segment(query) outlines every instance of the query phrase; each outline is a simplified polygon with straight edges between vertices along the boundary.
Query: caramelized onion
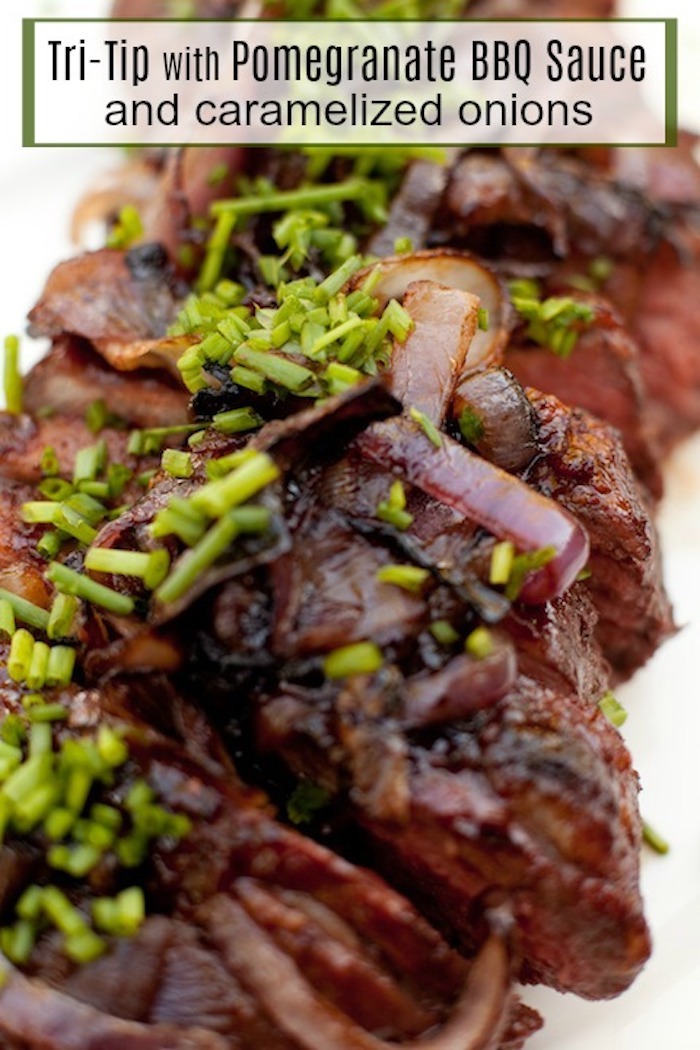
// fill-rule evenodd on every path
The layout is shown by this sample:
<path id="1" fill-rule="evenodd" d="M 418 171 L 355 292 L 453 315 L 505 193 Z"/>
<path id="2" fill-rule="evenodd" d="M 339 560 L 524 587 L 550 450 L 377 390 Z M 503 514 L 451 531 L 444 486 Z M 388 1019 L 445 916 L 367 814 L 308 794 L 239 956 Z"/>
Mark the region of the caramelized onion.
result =
<path id="1" fill-rule="evenodd" d="M 415 324 L 404 344 L 395 343 L 390 368 L 390 387 L 393 393 L 404 405 L 417 408 L 437 424 L 443 421 L 457 380 L 463 369 L 468 351 L 477 331 L 479 300 L 472 294 L 453 288 L 447 288 L 430 281 L 417 281 L 408 286 L 403 304 Z"/>
<path id="2" fill-rule="evenodd" d="M 403 710 L 400 721 L 405 728 L 414 728 L 430 724 L 438 724 L 461 719 L 473 712 L 494 703 L 504 696 L 513 684 L 517 673 L 517 662 L 514 650 L 509 643 L 498 641 L 492 652 L 483 659 L 476 659 L 467 654 L 458 654 L 444 668 L 425 677 L 416 677 L 407 681 L 403 691 Z"/>
<path id="3" fill-rule="evenodd" d="M 443 434 L 440 448 L 435 447 L 406 417 L 373 424 L 357 440 L 362 453 L 370 461 L 394 470 L 397 475 L 486 528 L 498 538 L 512 540 L 519 551 L 528 552 L 551 546 L 557 552 L 550 562 L 530 575 L 519 596 L 522 601 L 535 604 L 543 603 L 561 594 L 569 587 L 586 563 L 589 550 L 588 536 L 580 524 L 556 503 Z"/>
<path id="4" fill-rule="evenodd" d="M 373 286 L 372 295 L 378 298 L 382 308 L 392 298 L 402 300 L 410 284 L 416 281 L 431 281 L 449 288 L 460 289 L 478 297 L 482 308 L 488 311 L 488 331 L 478 330 L 472 340 L 466 363 L 468 372 L 490 364 L 499 364 L 512 326 L 512 310 L 507 292 L 497 275 L 469 255 L 453 250 L 440 249 L 421 251 L 408 255 L 385 258 L 371 269 L 381 275 L 377 284 Z M 352 288 L 360 287 L 371 270 L 359 271 L 350 284 Z"/>
<path id="5" fill-rule="evenodd" d="M 537 453 L 532 407 L 519 382 L 507 368 L 490 368 L 466 377 L 458 387 L 452 403 L 452 413 L 458 424 L 465 410 L 474 423 L 473 435 L 468 437 L 469 443 L 475 447 L 482 456 L 510 473 L 514 473 L 526 467 Z"/>

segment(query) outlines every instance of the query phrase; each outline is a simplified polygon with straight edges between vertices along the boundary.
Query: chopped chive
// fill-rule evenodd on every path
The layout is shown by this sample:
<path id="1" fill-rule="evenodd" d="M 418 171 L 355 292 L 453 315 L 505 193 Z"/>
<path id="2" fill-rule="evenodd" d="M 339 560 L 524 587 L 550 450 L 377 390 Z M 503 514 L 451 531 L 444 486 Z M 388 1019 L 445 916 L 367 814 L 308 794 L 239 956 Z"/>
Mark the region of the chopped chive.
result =
<path id="1" fill-rule="evenodd" d="M 60 796 L 60 790 L 58 782 L 50 780 L 38 785 L 15 804 L 13 815 L 13 823 L 16 830 L 21 834 L 26 835 L 42 822 L 58 801 Z"/>
<path id="2" fill-rule="evenodd" d="M 235 225 L 236 215 L 231 212 L 226 212 L 216 215 L 212 208 L 212 213 L 216 216 L 217 220 L 207 243 L 205 258 L 197 282 L 197 290 L 201 292 L 209 290 L 215 286 L 219 278 L 232 233 Z"/>
<path id="3" fill-rule="evenodd" d="M 228 455 L 209 460 L 206 465 L 207 476 L 211 480 L 223 477 L 229 474 L 232 470 L 257 456 L 258 452 L 254 449 L 246 447 Z"/>
<path id="4" fill-rule="evenodd" d="M 171 573 L 155 592 L 155 597 L 161 602 L 166 604 L 178 600 L 189 590 L 201 573 L 210 567 L 223 555 L 240 532 L 240 527 L 231 513 L 225 513 L 209 530 L 197 544 L 185 552 L 176 563 Z"/>
<path id="5" fill-rule="evenodd" d="M 86 519 L 82 513 L 66 501 L 59 506 L 54 516 L 53 522 L 59 530 L 73 537 L 81 543 L 86 545 L 91 543 L 97 535 L 97 530 Z M 84 496 L 84 500 L 92 497 Z"/>
<path id="6" fill-rule="evenodd" d="M 122 765 L 127 761 L 129 753 L 127 745 L 120 734 L 109 726 L 101 726 L 97 738 L 97 750 L 103 761 L 111 768 L 116 768 Z"/>
<path id="7" fill-rule="evenodd" d="M 396 528 L 400 531 L 404 531 L 409 528 L 414 519 L 413 515 L 406 511 L 393 507 L 384 500 L 378 504 L 376 511 L 377 518 L 386 522 Z"/>
<path id="8" fill-rule="evenodd" d="M 20 346 L 18 338 L 13 335 L 8 335 L 4 342 L 4 367 L 3 378 L 6 409 L 9 413 L 17 415 L 23 411 L 23 382 L 19 365 Z"/>
<path id="9" fill-rule="evenodd" d="M 139 777 L 131 786 L 125 800 L 125 808 L 131 812 L 135 812 L 143 807 L 148 805 L 154 800 L 155 796 L 154 790 L 145 779 Z"/>
<path id="10" fill-rule="evenodd" d="M 10 745 L 16 749 L 20 749 L 26 737 L 26 731 L 23 720 L 19 714 L 12 713 L 5 716 L 0 725 L 0 741 Z"/>
<path id="11" fill-rule="evenodd" d="M 118 908 L 116 899 L 104 897 L 95 899 L 92 903 L 92 916 L 94 924 L 99 930 L 112 935 L 118 935 L 119 929 L 119 919 Z"/>
<path id="12" fill-rule="evenodd" d="M 509 578 L 505 590 L 505 597 L 510 601 L 515 601 L 519 595 L 529 573 L 538 570 L 551 562 L 556 556 L 557 552 L 555 546 L 546 546 L 533 551 L 525 552 L 514 557 Z"/>
<path id="13" fill-rule="evenodd" d="M 107 483 L 109 487 L 109 491 L 110 499 L 115 500 L 120 498 L 127 484 L 133 476 L 133 471 L 125 465 L 120 463 L 110 463 L 107 469 Z"/>
<path id="14" fill-rule="evenodd" d="M 106 548 L 92 547 L 86 555 L 84 564 L 86 568 L 92 571 L 116 575 L 126 575 L 141 578 L 148 589 L 153 589 L 159 585 L 167 574 L 170 562 L 168 552 L 163 548 L 148 552 L 119 550 L 115 548 Z"/>
<path id="15" fill-rule="evenodd" d="M 371 674 L 378 670 L 383 665 L 383 656 L 378 646 L 374 642 L 364 641 L 341 647 L 332 651 L 323 659 L 323 670 L 326 677 L 333 679 L 359 674 Z"/>
<path id="16" fill-rule="evenodd" d="M 670 849 L 669 843 L 647 822 L 643 820 L 642 829 L 642 833 L 643 841 L 659 854 L 664 855 L 668 853 Z"/>
<path id="17" fill-rule="evenodd" d="M 118 615 L 130 615 L 134 608 L 134 600 L 130 596 L 119 593 L 62 564 L 54 561 L 47 570 L 46 577 L 61 593 L 73 595 L 91 603 L 102 607 Z"/>
<path id="18" fill-rule="evenodd" d="M 37 723 L 31 725 L 30 729 L 29 744 L 29 753 L 32 758 L 38 755 L 51 753 L 53 749 L 53 738 L 52 727 L 50 723 Z M 43 709 L 37 707 L 31 709 L 30 716 Z"/>
<path id="19" fill-rule="evenodd" d="M 23 965 L 28 962 L 34 946 L 36 934 L 34 924 L 25 920 L 20 920 L 14 926 L 3 929 L 2 950 L 9 960 L 17 965 Z"/>
<path id="20" fill-rule="evenodd" d="M 40 461 L 40 469 L 43 478 L 51 478 L 57 476 L 60 472 L 60 464 L 54 447 L 46 445 L 43 450 Z"/>
<path id="21" fill-rule="evenodd" d="M 333 360 L 327 367 L 324 377 L 329 388 L 330 394 L 338 394 L 362 381 L 364 377 L 360 371 L 352 367 Z"/>
<path id="22" fill-rule="evenodd" d="M 107 239 L 106 246 L 113 249 L 127 249 L 144 235 L 143 224 L 137 207 L 133 204 L 126 204 L 120 209 L 117 221 L 113 227 Z"/>
<path id="23" fill-rule="evenodd" d="M 48 501 L 29 501 L 21 504 L 21 518 L 25 523 L 34 524 L 53 524 L 56 513 L 61 507 L 60 502 Z"/>
<path id="24" fill-rule="evenodd" d="M 166 473 L 175 478 L 184 479 L 191 477 L 195 473 L 190 454 L 186 451 L 169 448 L 163 451 L 161 458 L 161 467 Z"/>
<path id="25" fill-rule="evenodd" d="M 268 454 L 259 451 L 255 456 L 243 463 L 223 478 L 207 483 L 192 495 L 191 502 L 194 508 L 202 511 L 212 517 L 218 517 L 249 499 L 280 476 L 280 470 Z"/>
<path id="26" fill-rule="evenodd" d="M 119 810 L 112 806 L 101 803 L 96 803 L 91 807 L 90 814 L 91 820 L 95 823 L 100 824 L 114 832 L 118 832 L 122 825 L 122 816 Z"/>
<path id="27" fill-rule="evenodd" d="M 591 260 L 588 268 L 588 272 L 591 278 L 596 282 L 600 284 L 604 283 L 612 274 L 614 267 L 613 260 L 606 256 L 599 256 Z"/>
<path id="28" fill-rule="evenodd" d="M 59 553 L 67 537 L 58 530 L 53 529 L 44 533 L 37 544 L 37 552 L 45 559 L 49 561 L 55 560 Z"/>
<path id="29" fill-rule="evenodd" d="M 15 805 L 51 776 L 52 764 L 52 756 L 48 754 L 42 754 L 36 756 L 32 756 L 13 772 L 3 785 L 2 792 L 3 796 Z"/>
<path id="30" fill-rule="evenodd" d="M 82 481 L 78 483 L 78 492 L 92 496 L 99 500 L 106 500 L 111 498 L 111 491 L 108 482 L 104 481 Z"/>
<path id="31" fill-rule="evenodd" d="M 47 477 L 41 481 L 38 487 L 39 493 L 47 500 L 57 502 L 61 502 L 73 494 L 74 488 L 71 483 L 59 477 Z"/>
<path id="32" fill-rule="evenodd" d="M 403 236 L 395 239 L 393 247 L 394 253 L 398 255 L 401 254 L 408 254 L 413 252 L 414 248 L 411 238 L 406 236 Z"/>
<path id="33" fill-rule="evenodd" d="M 63 704 L 57 703 L 48 703 L 43 706 L 34 708 L 30 711 L 29 716 L 30 722 L 37 723 L 48 723 L 66 720 L 69 714 L 68 710 Z"/>
<path id="34" fill-rule="evenodd" d="M 627 712 L 619 702 L 611 691 L 607 691 L 598 702 L 598 707 L 611 724 L 617 728 L 621 727 L 627 719 Z"/>
<path id="35" fill-rule="evenodd" d="M 430 575 L 429 570 L 411 565 L 390 564 L 377 569 L 376 575 L 377 581 L 397 586 L 412 593 L 419 594 Z"/>
<path id="36" fill-rule="evenodd" d="M 75 767 L 70 770 L 65 787 L 64 801 L 66 807 L 78 816 L 83 810 L 93 784 L 93 776 L 90 769 L 82 767 Z"/>
<path id="37" fill-rule="evenodd" d="M 22 706 L 25 711 L 30 711 L 35 707 L 43 706 L 46 702 L 42 694 L 36 692 L 25 694 L 22 698 Z"/>
<path id="38" fill-rule="evenodd" d="M 506 540 L 495 544 L 492 551 L 490 564 L 489 577 L 489 582 L 494 585 L 504 585 L 508 583 L 511 574 L 515 552 L 514 544 L 510 541 Z"/>
<path id="39" fill-rule="evenodd" d="M 134 935 L 142 925 L 145 919 L 145 899 L 143 889 L 139 886 L 134 886 L 121 891 L 115 899 L 117 911 L 119 930 L 123 935 L 130 936 Z"/>
<path id="40" fill-rule="evenodd" d="M 489 331 L 489 313 L 488 309 L 479 306 L 477 313 L 477 322 L 479 330 L 484 331 Z"/>
<path id="41" fill-rule="evenodd" d="M 31 633 L 23 628 L 17 629 L 12 637 L 7 664 L 8 673 L 11 679 L 16 682 L 24 681 L 30 667 L 35 641 Z"/>
<path id="42" fill-rule="evenodd" d="M 241 408 L 219 413 L 213 416 L 212 425 L 219 431 L 226 434 L 233 434 L 248 431 L 260 427 L 264 420 L 250 407 L 246 406 Z"/>
<path id="43" fill-rule="evenodd" d="M 66 808 L 61 807 L 57 807 L 50 812 L 45 819 L 43 828 L 48 838 L 52 841 L 59 841 L 65 838 L 70 831 L 75 821 L 75 814 Z"/>
<path id="44" fill-rule="evenodd" d="M 45 685 L 50 650 L 48 645 L 44 642 L 40 641 L 35 641 L 33 648 L 30 663 L 26 675 L 26 684 L 31 689 L 40 689 Z"/>
<path id="45" fill-rule="evenodd" d="M 493 651 L 494 645 L 492 636 L 490 632 L 487 628 L 482 626 L 475 629 L 468 635 L 465 644 L 465 650 L 477 659 L 484 659 L 490 655 Z"/>
<path id="46" fill-rule="evenodd" d="M 93 481 L 106 465 L 107 451 L 105 442 L 102 440 L 93 445 L 82 448 L 76 453 L 73 478 L 74 486 L 83 481 Z"/>
<path id="47" fill-rule="evenodd" d="M 45 610 L 36 605 L 5 589 L 0 588 L 0 599 L 4 599 L 9 603 L 13 610 L 16 618 L 32 627 L 42 631 L 46 631 L 49 619 L 49 613 Z"/>
<path id="48" fill-rule="evenodd" d="M 266 381 L 264 376 L 248 368 L 241 365 L 236 365 L 231 371 L 231 377 L 233 382 L 237 385 L 251 391 L 261 395 L 265 393 Z"/>
<path id="49" fill-rule="evenodd" d="M 382 314 L 382 320 L 386 323 L 388 330 L 399 343 L 404 343 L 414 326 L 414 321 L 406 309 L 395 299 L 390 300 Z"/>
<path id="50" fill-rule="evenodd" d="M 441 433 L 432 421 L 421 411 L 414 407 L 409 409 L 409 415 L 421 428 L 429 439 L 437 448 L 441 448 L 443 444 Z"/>
<path id="51" fill-rule="evenodd" d="M 80 602 L 75 596 L 66 594 L 56 594 L 50 612 L 47 630 L 47 634 L 50 639 L 68 638 L 72 636 L 75 619 L 80 607 Z"/>
<path id="52" fill-rule="evenodd" d="M 459 634 L 448 620 L 442 619 L 431 622 L 429 626 L 429 630 L 439 645 L 450 646 L 459 641 Z"/>
<path id="53" fill-rule="evenodd" d="M 312 185 L 291 190 L 274 192 L 264 196 L 259 195 L 214 201 L 210 209 L 214 217 L 229 213 L 237 216 L 242 216 L 268 212 L 287 211 L 296 208 L 316 208 L 330 203 L 361 199 L 367 192 L 368 180 L 361 178 L 351 178 L 342 182 L 325 185 Z"/>
<path id="54" fill-rule="evenodd" d="M 193 546 L 202 538 L 207 526 L 206 518 L 192 507 L 189 501 L 173 497 L 167 507 L 157 513 L 149 528 L 150 535 L 156 538 L 161 538 L 171 535 L 175 535 L 188 546 Z"/>
<path id="55" fill-rule="evenodd" d="M 350 279 L 363 265 L 363 258 L 357 254 L 349 258 L 331 274 L 322 281 L 315 290 L 314 294 L 315 298 L 319 301 L 330 298 L 339 292 Z"/>
<path id="56" fill-rule="evenodd" d="M 67 646 L 57 645 L 51 647 L 46 676 L 46 685 L 51 687 L 68 685 L 72 678 L 76 657 L 75 649 Z"/>
<path id="57" fill-rule="evenodd" d="M 72 904 L 66 895 L 55 886 L 49 885 L 43 888 L 42 899 L 42 908 L 45 915 L 55 927 L 67 936 L 74 936 L 86 929 L 86 921 L 82 914 Z"/>
<path id="58" fill-rule="evenodd" d="M 127 446 L 128 453 L 135 456 L 140 456 L 161 451 L 163 444 L 168 437 L 185 436 L 202 428 L 200 423 L 181 424 L 165 427 L 150 428 L 142 430 L 133 430 L 130 434 Z"/>
<path id="59" fill-rule="evenodd" d="M 234 359 L 237 365 L 242 365 L 249 369 L 259 373 L 271 382 L 294 393 L 301 392 L 313 383 L 316 377 L 313 371 L 285 357 L 275 353 L 252 349 L 246 346 L 241 346 L 234 353 Z"/>
<path id="60" fill-rule="evenodd" d="M 37 921 L 42 911 L 43 888 L 35 884 L 32 884 L 24 890 L 16 905 L 15 910 L 18 916 L 23 919 L 33 922 Z"/>
<path id="61" fill-rule="evenodd" d="M 79 964 L 84 965 L 97 959 L 107 950 L 107 945 L 103 938 L 88 928 L 86 928 L 80 932 L 66 938 L 64 944 L 65 953 L 71 960 Z"/>
<path id="62" fill-rule="evenodd" d="M 11 604 L 4 598 L 0 600 L 0 632 L 10 637 L 14 634 L 16 627 L 14 611 Z"/>

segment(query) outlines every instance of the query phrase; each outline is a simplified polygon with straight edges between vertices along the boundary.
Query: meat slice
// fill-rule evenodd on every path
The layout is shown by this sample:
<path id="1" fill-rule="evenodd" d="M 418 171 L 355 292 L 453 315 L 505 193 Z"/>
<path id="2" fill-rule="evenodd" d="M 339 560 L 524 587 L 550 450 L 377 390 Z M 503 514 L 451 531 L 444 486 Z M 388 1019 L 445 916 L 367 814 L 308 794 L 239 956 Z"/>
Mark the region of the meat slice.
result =
<path id="1" fill-rule="evenodd" d="M 114 941 L 109 954 L 81 968 L 69 962 L 51 928 L 41 932 L 24 974 L 10 969 L 0 992 L 0 1033 L 32 1047 L 163 1046 L 252 1050 L 262 1045 L 279 1050 L 310 1050 L 316 1027 L 335 1033 L 333 1045 L 378 1050 L 394 1038 L 416 1048 L 494 1050 L 511 1015 L 508 955 L 500 934 L 489 936 L 473 965 L 457 955 L 407 903 L 375 875 L 354 866 L 272 819 L 265 796 L 242 785 L 210 729 L 204 762 L 199 760 L 189 731 L 179 742 L 139 722 L 136 694 L 119 686 L 89 691 L 74 686 L 46 691 L 47 700 L 65 704 L 70 715 L 58 738 L 80 740 L 109 724 L 128 742 L 129 758 L 104 788 L 94 788 L 90 799 L 119 807 L 136 779 L 147 782 L 161 806 L 188 816 L 192 826 L 180 840 L 164 838 L 153 841 L 151 854 L 129 878 L 143 884 L 152 914 L 133 942 Z M 120 868 L 104 857 L 98 874 L 65 886 L 75 907 L 89 915 L 91 893 L 115 893 Z M 21 836 L 11 830 L 0 847 L 3 859 L 41 841 L 40 831 Z M 20 691 L 4 674 L 0 680 L 2 714 L 21 712 Z M 271 989 L 280 990 L 280 976 L 301 1002 L 285 1021 Z M 31 880 L 41 885 L 52 876 L 39 847 L 32 863 Z M 13 884 L 5 893 L 2 910 L 9 913 L 24 885 Z"/>
<path id="2" fill-rule="evenodd" d="M 647 660 L 662 641 L 674 631 L 672 614 L 661 576 L 658 535 L 632 476 L 619 439 L 610 429 L 579 409 L 566 409 L 556 398 L 530 390 L 530 399 L 536 413 L 539 441 L 543 454 L 530 471 L 529 479 L 541 492 L 552 496 L 584 525 L 591 540 L 590 578 L 586 583 L 600 616 L 597 632 L 601 647 L 620 678 L 627 677 Z"/>
<path id="3" fill-rule="evenodd" d="M 65 336 L 57 338 L 48 354 L 32 368 L 25 381 L 24 398 L 25 411 L 38 416 L 49 409 L 68 415 L 84 417 L 85 412 L 96 399 L 103 399 L 109 411 L 133 426 L 142 427 L 169 426 L 189 422 L 188 395 L 182 385 L 170 379 L 163 371 L 143 370 L 119 372 L 110 367 L 84 342 Z"/>
<path id="4" fill-rule="evenodd" d="M 400 712 L 401 685 L 393 699 L 380 678 L 349 680 L 336 696 L 290 689 L 260 703 L 258 746 L 282 756 L 294 772 L 337 786 L 339 764 L 349 779 L 355 818 L 373 844 L 372 862 L 468 951 L 484 910 L 501 900 L 514 910 L 525 958 L 522 977 L 592 998 L 614 996 L 631 982 L 648 956 L 649 944 L 637 882 L 640 829 L 636 803 L 637 779 L 621 739 L 594 705 L 522 676 L 505 697 L 435 733 L 422 732 L 406 740 L 400 736 L 392 711 Z M 369 749 L 373 727 L 382 735 L 383 747 Z M 404 800 L 402 808 L 395 805 L 399 784 Z"/>
<path id="5" fill-rule="evenodd" d="M 175 313 L 176 302 L 165 253 L 151 247 L 148 257 L 142 247 L 128 252 L 107 248 L 74 257 L 58 265 L 51 274 L 38 302 L 29 315 L 31 334 L 54 337 L 67 333 L 98 343 L 109 341 L 125 342 L 163 336 Z"/>
<path id="6" fill-rule="evenodd" d="M 630 463 L 640 481 L 654 498 L 660 497 L 662 484 L 658 463 L 658 449 L 652 445 L 656 430 L 650 418 L 652 399 L 645 392 L 656 388 L 644 383 L 640 369 L 640 352 L 635 340 L 606 301 L 588 296 L 584 300 L 596 311 L 593 320 L 579 336 L 571 357 L 562 359 L 547 349 L 517 338 L 507 349 L 506 362 L 524 386 L 531 386 L 553 395 L 566 404 L 581 407 L 616 428 L 621 434 Z"/>

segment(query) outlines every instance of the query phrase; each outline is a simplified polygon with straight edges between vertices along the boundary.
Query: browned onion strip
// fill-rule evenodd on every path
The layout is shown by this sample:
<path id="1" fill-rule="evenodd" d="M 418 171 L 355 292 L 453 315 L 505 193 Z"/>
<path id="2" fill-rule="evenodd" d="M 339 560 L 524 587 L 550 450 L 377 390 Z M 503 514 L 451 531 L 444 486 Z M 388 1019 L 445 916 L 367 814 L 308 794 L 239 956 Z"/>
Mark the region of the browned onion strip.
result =
<path id="1" fill-rule="evenodd" d="M 226 1050 L 229 1041 L 212 1031 L 196 1028 L 180 1028 L 164 1024 L 144 1024 L 102 1012 L 46 985 L 27 978 L 13 968 L 7 968 L 5 982 L 0 991 L 0 1032 L 30 1047 L 49 1047 L 53 1050 L 115 1050 L 127 1047 L 131 1050 Z"/>
<path id="2" fill-rule="evenodd" d="M 277 1027 L 296 1043 L 301 1050 L 385 1050 L 392 1045 L 361 1028 L 323 998 L 302 976 L 294 963 L 253 920 L 238 902 L 220 895 L 208 906 L 208 923 L 210 936 L 221 952 L 227 966 L 256 997 Z M 465 988 L 450 1018 L 436 1035 L 401 1043 L 403 1050 L 495 1050 L 507 1015 L 510 998 L 509 957 L 503 941 L 493 934 L 482 948 L 470 971 Z"/>
<path id="3" fill-rule="evenodd" d="M 416 728 L 420 726 L 457 720 L 493 703 L 505 695 L 514 682 L 517 674 L 517 663 L 514 651 L 510 645 L 501 642 L 496 644 L 494 651 L 483 659 L 478 660 L 466 654 L 459 654 L 449 661 L 443 669 L 423 678 L 408 679 L 403 690 L 403 710 L 400 720 L 404 728 Z"/>
<path id="4" fill-rule="evenodd" d="M 470 442 L 484 458 L 510 472 L 516 472 L 527 466 L 538 452 L 534 434 L 533 410 L 519 382 L 509 370 L 504 368 L 489 368 L 466 377 L 458 386 L 452 404 L 452 414 L 457 422 L 465 409 L 475 418 L 480 432 Z"/>
<path id="5" fill-rule="evenodd" d="M 479 298 L 481 307 L 488 311 L 489 326 L 487 331 L 477 330 L 470 346 L 465 368 L 470 371 L 492 364 L 500 364 L 512 325 L 512 310 L 507 292 L 499 278 L 482 264 L 468 255 L 454 250 L 436 249 L 383 259 L 370 269 L 360 271 L 351 281 L 351 289 L 360 287 L 370 272 L 379 272 L 381 278 L 372 289 L 372 295 L 379 299 L 381 309 L 392 299 L 402 300 L 410 284 L 416 281 L 431 281 L 446 287 L 466 291 Z"/>
<path id="6" fill-rule="evenodd" d="M 589 550 L 588 536 L 582 526 L 556 503 L 443 434 L 440 448 L 435 447 L 408 418 L 402 417 L 373 425 L 356 439 L 363 455 L 370 461 L 394 471 L 399 477 L 481 525 L 500 539 L 510 539 L 519 551 L 530 552 L 553 546 L 557 553 L 550 562 L 527 579 L 519 597 L 527 603 L 540 604 L 560 595 L 571 585 L 587 562 Z"/>
<path id="7" fill-rule="evenodd" d="M 403 304 L 413 321 L 414 326 L 405 342 L 394 346 L 390 369 L 390 387 L 394 395 L 405 405 L 418 408 L 439 426 L 444 419 L 457 381 L 463 370 L 468 351 L 477 331 L 479 300 L 472 294 L 453 288 L 447 288 L 430 281 L 417 281 L 408 286 Z"/>

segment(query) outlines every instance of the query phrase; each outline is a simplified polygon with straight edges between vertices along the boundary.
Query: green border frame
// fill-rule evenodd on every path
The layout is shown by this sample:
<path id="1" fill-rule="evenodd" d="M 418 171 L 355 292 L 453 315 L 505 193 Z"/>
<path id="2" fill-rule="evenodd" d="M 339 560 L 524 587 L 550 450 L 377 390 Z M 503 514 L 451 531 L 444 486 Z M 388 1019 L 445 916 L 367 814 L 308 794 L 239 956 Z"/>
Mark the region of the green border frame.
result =
<path id="1" fill-rule="evenodd" d="M 407 22 L 470 22 L 474 24 L 525 23 L 648 23 L 663 24 L 665 28 L 664 142 L 623 143 L 611 142 L 583 143 L 542 143 L 542 147 L 563 148 L 581 147 L 656 148 L 676 146 L 678 139 L 678 18 L 546 19 L 472 19 L 432 18 L 400 20 Z M 49 142 L 36 142 L 35 27 L 39 23 L 71 24 L 101 23 L 113 25 L 120 22 L 136 23 L 189 22 L 257 22 L 257 19 L 160 19 L 58 18 L 42 17 L 22 19 L 22 146 L 29 148 L 137 148 L 147 144 L 142 142 L 121 142 L 117 144 L 110 141 L 83 143 Z M 180 142 L 157 143 L 158 147 L 167 148 L 189 147 L 202 148 L 238 145 L 244 148 L 266 148 L 281 145 L 273 142 L 256 143 L 224 141 L 202 143 Z M 503 143 L 454 142 L 438 144 L 442 148 L 499 148 Z M 435 145 L 427 142 L 405 144 L 393 143 L 384 145 L 386 149 L 401 149 L 407 146 Z M 275 20 L 316 25 L 316 20 L 286 18 Z M 507 146 L 516 148 L 538 146 L 533 142 L 518 143 L 508 142 Z M 360 21 L 366 23 L 366 19 L 335 19 L 323 19 L 323 21 L 340 23 Z M 302 148 L 309 143 L 284 142 L 284 148 Z M 376 146 L 374 142 L 352 144 L 357 147 Z M 387 24 L 397 20 L 381 19 L 375 21 Z M 315 143 L 321 147 L 334 143 Z"/>

